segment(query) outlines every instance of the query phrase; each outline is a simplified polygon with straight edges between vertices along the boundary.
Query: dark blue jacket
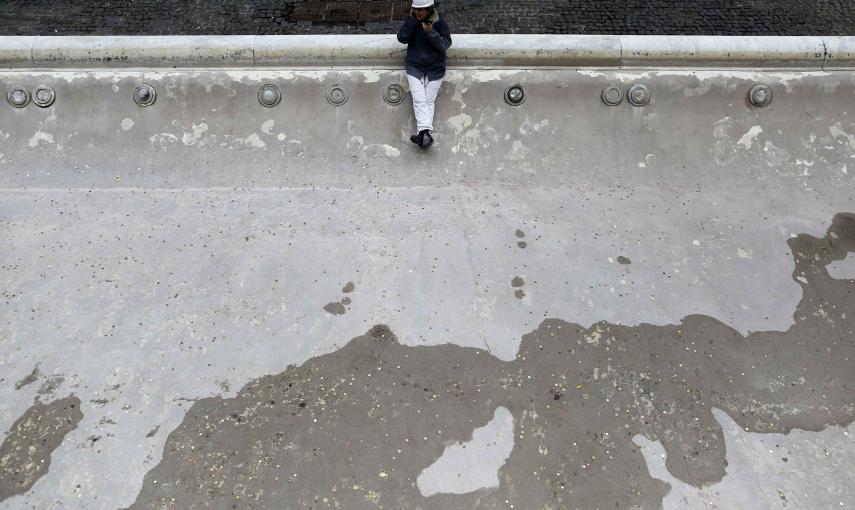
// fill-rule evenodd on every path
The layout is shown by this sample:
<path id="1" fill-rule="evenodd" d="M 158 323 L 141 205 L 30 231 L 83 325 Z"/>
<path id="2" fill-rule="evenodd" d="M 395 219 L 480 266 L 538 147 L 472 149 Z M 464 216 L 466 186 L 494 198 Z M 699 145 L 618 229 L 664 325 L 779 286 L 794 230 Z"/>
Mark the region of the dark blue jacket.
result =
<path id="1" fill-rule="evenodd" d="M 400 28 L 397 35 L 398 41 L 404 44 L 408 44 L 406 59 L 406 73 L 420 79 L 426 74 L 430 82 L 444 77 L 446 66 L 446 51 L 452 43 L 449 27 L 442 17 L 435 12 L 431 19 L 433 26 L 432 31 L 426 33 L 423 29 L 420 21 L 410 15 Z"/>

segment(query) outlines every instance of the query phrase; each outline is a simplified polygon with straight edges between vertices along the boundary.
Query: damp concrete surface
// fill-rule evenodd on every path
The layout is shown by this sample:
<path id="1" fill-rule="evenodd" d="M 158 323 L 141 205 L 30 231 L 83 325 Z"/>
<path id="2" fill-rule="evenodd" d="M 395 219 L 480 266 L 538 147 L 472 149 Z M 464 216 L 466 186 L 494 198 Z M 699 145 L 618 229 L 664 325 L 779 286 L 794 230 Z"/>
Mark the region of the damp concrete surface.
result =
<path id="1" fill-rule="evenodd" d="M 49 83 L 58 92 L 51 108 L 8 108 L 0 118 L 0 242 L 0 509 L 514 508 L 518 509 L 853 508 L 855 413 L 855 184 L 855 79 L 850 71 L 449 70 L 439 98 L 434 146 L 430 152 L 411 147 L 412 105 L 383 102 L 385 86 L 406 83 L 400 70 L 177 69 L 80 71 L 44 69 L 0 72 L 5 85 Z M 598 96 L 608 84 L 646 83 L 652 99 L 645 107 L 603 105 Z M 276 109 L 261 108 L 256 95 L 262 83 L 277 83 L 285 93 Z M 746 93 L 756 82 L 770 85 L 774 102 L 761 110 L 746 103 Z M 152 85 L 158 93 L 155 105 L 141 109 L 130 98 L 140 80 Z M 511 107 L 501 97 L 512 83 L 525 83 L 526 103 Z M 333 83 L 347 87 L 349 101 L 336 108 L 323 98 Z"/>
<path id="2" fill-rule="evenodd" d="M 383 508 L 594 508 L 657 508 L 669 487 L 653 476 L 637 446 L 659 441 L 665 453 L 664 467 L 685 485 L 700 487 L 722 481 L 728 469 L 726 437 L 719 420 L 731 419 L 744 431 L 774 433 L 847 426 L 853 419 L 852 375 L 855 362 L 855 281 L 831 279 L 825 267 L 855 250 L 855 215 L 838 215 L 825 238 L 802 235 L 789 241 L 804 294 L 794 314 L 797 323 L 785 332 L 756 332 L 745 336 L 710 316 L 693 315 L 672 326 L 624 326 L 601 322 L 589 328 L 551 318 L 523 338 L 516 360 L 504 363 L 484 350 L 452 346 L 404 347 L 387 326 L 376 326 L 339 350 L 280 373 L 252 381 L 232 399 L 210 398 L 196 402 L 167 440 L 162 462 L 147 474 L 134 508 L 152 508 L 174 503 L 183 508 L 207 501 L 222 509 L 242 498 L 248 507 L 273 508 L 284 499 L 296 508 L 319 506 L 350 508 L 373 505 Z M 852 500 L 851 471 L 842 467 L 827 478 L 822 500 L 848 505 Z M 805 499 L 799 487 L 780 486 L 781 501 Z M 484 434 L 505 445 L 489 450 Z M 510 422 L 512 433 L 493 422 Z"/>

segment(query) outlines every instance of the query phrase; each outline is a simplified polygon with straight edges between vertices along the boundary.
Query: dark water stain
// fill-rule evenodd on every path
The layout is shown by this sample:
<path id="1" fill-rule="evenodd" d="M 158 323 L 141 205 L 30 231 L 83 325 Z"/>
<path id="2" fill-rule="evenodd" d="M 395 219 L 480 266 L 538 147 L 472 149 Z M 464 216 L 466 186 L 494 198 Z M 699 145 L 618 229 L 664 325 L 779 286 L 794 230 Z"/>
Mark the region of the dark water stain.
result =
<path id="1" fill-rule="evenodd" d="M 323 307 L 324 310 L 329 313 L 335 315 L 342 315 L 346 313 L 346 310 L 344 306 L 341 302 L 330 302 Z"/>
<path id="2" fill-rule="evenodd" d="M 353 282 L 347 282 L 343 288 L 342 287 L 342 292 L 345 293 L 350 293 L 354 291 L 355 290 L 355 286 Z"/>
<path id="3" fill-rule="evenodd" d="M 855 281 L 831 279 L 825 266 L 855 250 L 855 215 L 837 215 L 825 238 L 801 235 L 788 241 L 796 265 L 792 276 L 804 290 L 791 328 L 783 332 L 756 332 L 745 336 L 714 318 L 697 314 L 685 317 L 680 324 L 624 326 L 602 322 L 587 328 L 557 319 L 545 319 L 536 330 L 523 336 L 516 360 L 506 363 L 479 349 L 450 345 L 404 346 L 386 326 L 376 326 L 336 351 L 250 382 L 233 398 L 199 399 L 167 439 L 162 461 L 146 475 L 142 489 L 131 508 L 326 508 L 538 508 L 659 508 L 668 485 L 650 477 L 644 459 L 631 439 L 637 433 L 662 442 L 668 454 L 667 467 L 676 477 L 697 486 L 721 480 L 726 468 L 724 437 L 710 409 L 724 409 L 747 431 L 785 433 L 795 428 L 817 431 L 828 425 L 847 425 L 855 416 Z M 500 487 L 466 494 L 422 497 L 415 483 L 420 472 L 435 461 L 450 442 L 471 440 L 472 430 L 489 422 L 497 406 L 505 406 L 515 416 L 514 449 L 499 473 Z"/>
<path id="4" fill-rule="evenodd" d="M 511 285 L 512 287 L 517 288 L 524 286 L 524 279 L 518 276 L 515 276 L 511 281 Z"/>
<path id="5" fill-rule="evenodd" d="M 59 446 L 66 435 L 76 428 L 83 416 L 78 398 L 72 395 L 46 404 L 36 402 L 12 426 L 0 449 L 0 501 L 28 491 L 36 481 L 48 472 L 51 461 L 52 452 Z"/>
<path id="6" fill-rule="evenodd" d="M 341 304 L 346 305 L 352 304 L 351 303 L 351 298 L 349 297 L 345 297 L 340 300 Z"/>
<path id="7" fill-rule="evenodd" d="M 39 378 L 40 374 L 39 369 L 37 364 L 33 369 L 31 373 L 15 383 L 15 389 L 18 390 L 34 382 Z"/>
<path id="8" fill-rule="evenodd" d="M 525 237 L 525 233 L 522 230 L 518 229 L 515 232 L 516 237 L 520 238 L 524 238 Z"/>
<path id="9" fill-rule="evenodd" d="M 631 260 L 628 258 L 624 256 L 619 256 L 617 257 L 617 261 L 619 264 L 626 265 L 631 264 Z"/>
<path id="10" fill-rule="evenodd" d="M 525 296 L 525 292 L 521 289 L 517 289 L 514 294 L 517 299 L 523 299 Z"/>
<path id="11" fill-rule="evenodd" d="M 517 244 L 518 247 L 524 249 L 527 247 L 527 243 L 524 241 L 519 241 Z"/>
<path id="12" fill-rule="evenodd" d="M 147 433 L 145 437 L 148 438 L 154 437 L 157 433 L 159 431 L 160 425 L 157 425 L 151 430 Z"/>

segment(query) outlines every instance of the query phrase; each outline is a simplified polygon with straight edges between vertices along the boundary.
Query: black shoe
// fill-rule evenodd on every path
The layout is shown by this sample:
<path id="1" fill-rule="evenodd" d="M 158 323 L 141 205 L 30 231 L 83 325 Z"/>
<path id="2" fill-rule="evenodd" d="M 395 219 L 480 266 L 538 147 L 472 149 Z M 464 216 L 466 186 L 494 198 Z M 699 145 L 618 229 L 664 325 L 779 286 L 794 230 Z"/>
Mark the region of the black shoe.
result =
<path id="1" fill-rule="evenodd" d="M 422 135 L 422 142 L 420 145 L 423 149 L 427 149 L 428 148 L 432 145 L 434 140 L 433 139 L 428 130 L 424 130 L 419 134 Z"/>
<path id="2" fill-rule="evenodd" d="M 416 135 L 412 135 L 410 138 L 411 142 L 412 142 L 422 147 L 424 130 L 423 131 Z"/>

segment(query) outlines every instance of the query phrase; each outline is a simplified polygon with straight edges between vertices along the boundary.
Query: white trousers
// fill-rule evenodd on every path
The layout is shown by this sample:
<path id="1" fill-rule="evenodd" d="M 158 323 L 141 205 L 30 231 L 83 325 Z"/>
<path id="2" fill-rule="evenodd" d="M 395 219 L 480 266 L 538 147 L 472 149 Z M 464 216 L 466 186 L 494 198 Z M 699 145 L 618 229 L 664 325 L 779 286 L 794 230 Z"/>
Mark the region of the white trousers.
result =
<path id="1" fill-rule="evenodd" d="M 420 79 L 414 77 L 407 74 L 410 90 L 412 95 L 414 112 L 416 119 L 418 131 L 426 130 L 433 130 L 433 122 L 435 110 L 435 102 L 442 83 L 442 78 L 433 81 L 429 81 L 427 75 Z"/>

